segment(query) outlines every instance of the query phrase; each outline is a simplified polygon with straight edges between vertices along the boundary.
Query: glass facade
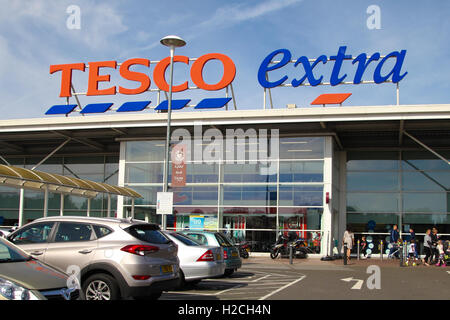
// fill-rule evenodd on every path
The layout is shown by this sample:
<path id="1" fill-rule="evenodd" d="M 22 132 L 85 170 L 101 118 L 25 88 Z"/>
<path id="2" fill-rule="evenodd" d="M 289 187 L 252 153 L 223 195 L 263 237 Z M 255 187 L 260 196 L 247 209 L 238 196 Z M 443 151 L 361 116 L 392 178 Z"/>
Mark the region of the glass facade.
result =
<path id="1" fill-rule="evenodd" d="M 319 249 L 321 234 L 321 218 L 323 210 L 324 172 L 324 137 L 280 137 L 278 157 L 274 158 L 263 164 L 255 160 L 248 160 L 255 142 L 245 141 L 245 151 L 246 156 L 244 163 L 221 161 L 188 161 L 186 165 L 186 187 L 171 189 L 171 164 L 169 168 L 169 191 L 174 192 L 174 215 L 168 216 L 167 229 L 183 230 L 192 226 L 193 221 L 201 220 L 203 230 L 220 230 L 229 234 L 238 241 L 248 241 L 253 251 L 268 251 L 280 231 L 286 233 L 291 230 L 295 230 L 313 246 Z M 156 214 L 156 193 L 163 190 L 164 150 L 165 140 L 124 142 L 125 157 L 124 176 L 125 185 L 143 194 L 144 198 L 136 200 L 135 218 L 161 224 L 161 217 Z M 131 202 L 124 202 L 126 216 L 131 212 Z"/>
<path id="2" fill-rule="evenodd" d="M 347 223 L 356 233 L 373 233 L 376 239 L 385 240 L 388 233 L 394 224 L 398 224 L 402 232 L 408 233 L 411 226 L 416 233 L 423 233 L 429 228 L 436 226 L 440 234 L 448 235 L 450 231 L 450 167 L 443 161 L 435 157 L 427 151 L 419 152 L 412 152 L 347 152 Z M 450 158 L 450 153 L 441 152 L 445 157 Z"/>
<path id="3" fill-rule="evenodd" d="M 49 159 L 42 165 L 37 168 L 38 170 L 50 173 L 55 173 L 68 176 L 116 185 L 118 184 L 118 157 L 103 156 L 91 157 L 74 157 L 64 158 L 55 156 Z M 4 225 L 11 226 L 18 222 L 19 210 L 19 189 L 4 186 L 0 186 L 0 225 Z M 44 202 L 44 192 L 25 190 L 24 195 L 24 222 L 26 223 L 43 216 Z M 86 215 L 87 209 L 87 198 L 66 195 L 64 198 L 64 215 Z M 107 196 L 100 193 L 97 197 L 91 200 L 91 216 L 97 216 L 101 217 L 107 215 Z M 48 206 L 48 216 L 55 216 L 60 214 L 61 198 L 60 194 L 49 193 Z M 30 169 L 37 163 L 43 159 L 39 158 L 18 158 L 16 159 L 8 159 L 11 165 Z M 116 212 L 117 202 L 117 196 L 111 196 L 111 206 L 112 212 Z"/>
<path id="4" fill-rule="evenodd" d="M 238 141 L 246 147 L 241 150 L 245 157 L 243 162 L 223 160 L 205 161 L 192 159 L 186 163 L 186 186 L 171 188 L 171 165 L 169 165 L 169 191 L 174 192 L 174 214 L 167 217 L 167 229 L 182 230 L 194 227 L 194 222 L 203 230 L 221 230 L 236 240 L 249 242 L 252 251 L 267 252 L 276 239 L 280 232 L 287 233 L 293 230 L 319 253 L 320 246 L 324 255 L 325 236 L 330 235 L 330 246 L 339 241 L 345 227 L 350 227 L 359 237 L 363 234 L 369 235 L 375 245 L 372 252 L 379 253 L 378 240 L 385 240 L 393 224 L 398 224 L 403 233 L 408 233 L 410 226 L 420 235 L 428 228 L 436 226 L 439 232 L 448 238 L 450 234 L 450 166 L 427 151 L 388 151 L 368 152 L 332 150 L 332 137 L 288 137 L 280 136 L 277 154 L 265 163 L 251 158 L 251 154 L 260 149 L 261 139 Z M 122 184 L 139 192 L 144 197 L 135 200 L 135 218 L 161 224 L 161 216 L 156 214 L 157 192 L 163 191 L 164 153 L 165 139 L 140 141 L 122 141 L 120 160 L 118 156 L 52 157 L 37 169 L 46 172 L 113 184 Z M 12 225 L 18 222 L 19 204 L 19 188 L 0 187 L 0 225 Z M 26 191 L 24 202 L 24 223 L 43 216 L 44 192 Z M 86 215 L 87 199 L 74 196 L 64 196 L 64 215 Z M 107 216 L 107 195 L 100 195 L 91 201 L 91 216 Z M 49 193 L 49 216 L 60 214 L 61 198 L 59 194 Z M 31 169 L 41 158 L 8 158 L 10 164 Z M 123 198 L 123 215 L 130 216 L 132 203 L 130 198 Z M 112 212 L 122 212 L 116 205 L 122 203 L 112 196 Z M 200 143 L 200 150 L 204 155 L 209 143 Z M 439 151 L 445 157 L 450 159 L 450 151 Z M 329 204 L 324 203 L 327 192 L 330 200 Z M 190 150 L 198 152 L 193 142 Z"/>

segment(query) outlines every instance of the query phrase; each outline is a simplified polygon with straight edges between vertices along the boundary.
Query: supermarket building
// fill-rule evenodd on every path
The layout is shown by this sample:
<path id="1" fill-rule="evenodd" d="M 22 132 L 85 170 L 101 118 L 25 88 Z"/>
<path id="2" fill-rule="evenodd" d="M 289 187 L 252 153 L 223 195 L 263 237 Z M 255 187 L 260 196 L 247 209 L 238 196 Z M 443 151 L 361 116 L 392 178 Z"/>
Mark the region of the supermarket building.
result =
<path id="1" fill-rule="evenodd" d="M 265 129 L 269 132 L 278 128 L 279 136 L 278 159 L 270 158 L 272 170 L 262 170 L 261 165 L 247 157 L 245 163 L 227 163 L 223 161 L 186 163 L 186 186 L 172 189 L 174 193 L 174 214 L 168 218 L 167 228 L 188 229 L 191 219 L 202 219 L 204 228 L 229 232 L 234 236 L 250 242 L 254 251 L 267 251 L 280 231 L 294 230 L 317 247 L 320 243 L 321 254 L 329 252 L 348 226 L 358 233 L 371 233 L 374 239 L 384 239 L 390 227 L 398 223 L 403 233 L 412 226 L 418 234 L 435 225 L 441 234 L 448 235 L 450 231 L 450 165 L 441 158 L 450 159 L 450 105 L 393 105 L 389 106 L 340 107 L 186 112 L 172 113 L 172 129 L 181 128 L 194 132 L 195 127 L 201 125 L 203 131 L 213 128 L 225 134 L 227 129 Z M 167 113 L 142 113 L 123 115 L 111 114 L 98 116 L 8 120 L 0 120 L 0 143 L 2 147 L 2 157 L 13 166 L 31 168 L 69 138 L 69 142 L 37 169 L 42 171 L 129 187 L 144 196 L 135 201 L 134 218 L 160 223 L 162 218 L 156 214 L 156 193 L 162 191 L 165 136 Z M 19 221 L 19 190 L 2 186 L 0 215 L 5 226 Z M 25 191 L 23 223 L 42 216 L 43 192 Z M 86 215 L 87 199 L 66 194 L 64 203 L 64 215 Z M 119 196 L 112 203 L 112 208 L 119 218 L 131 215 L 130 199 Z M 100 194 L 91 204 L 90 216 L 106 216 L 106 197 Z M 48 215 L 59 215 L 61 202 L 59 194 L 50 194 Z M 247 155 L 251 141 L 246 139 Z"/>
<path id="2" fill-rule="evenodd" d="M 293 230 L 321 255 L 330 254 L 335 246 L 339 247 L 344 231 L 350 227 L 359 237 L 365 233 L 370 240 L 369 248 L 376 254 L 379 241 L 385 239 L 394 224 L 398 224 L 402 233 L 408 233 L 411 226 L 420 235 L 433 225 L 446 238 L 450 233 L 450 104 L 408 105 L 396 105 L 368 106 L 332 106 L 306 107 L 266 108 L 271 87 L 292 86 L 306 85 L 295 79 L 289 84 L 268 81 L 267 72 L 295 62 L 287 49 L 275 50 L 264 60 L 258 73 L 259 82 L 264 88 L 264 108 L 255 110 L 237 110 L 232 85 L 235 73 L 234 63 L 224 55 L 212 54 L 196 59 L 180 56 L 176 62 L 189 64 L 192 60 L 191 79 L 198 86 L 194 89 L 217 90 L 225 89 L 227 98 L 205 99 L 198 103 L 194 112 L 172 112 L 172 147 L 181 141 L 173 133 L 180 132 L 195 138 L 188 142 L 193 154 L 185 163 L 185 174 L 183 186 L 169 185 L 169 191 L 173 192 L 173 214 L 167 216 L 167 229 L 184 230 L 195 225 L 202 229 L 224 231 L 235 239 L 248 241 L 252 251 L 267 252 L 280 233 Z M 25 190 L 22 197 L 19 189 L 0 185 L 0 225 L 24 224 L 44 215 L 77 215 L 131 217 L 161 224 L 161 216 L 156 213 L 157 193 L 163 191 L 165 144 L 168 114 L 164 112 L 139 112 L 151 108 L 141 104 L 125 104 L 109 114 L 110 104 L 91 104 L 82 108 L 80 103 L 69 105 L 70 81 L 61 85 L 61 97 L 67 97 L 67 104 L 54 106 L 67 115 L 78 107 L 94 115 L 29 119 L 0 120 L 0 158 L 3 164 L 130 188 L 143 196 L 133 201 L 128 197 L 99 194 L 91 200 L 72 194 L 50 193 L 47 198 L 41 190 Z M 355 58 L 345 55 L 346 47 L 340 47 L 337 55 L 323 58 L 323 64 L 335 60 L 330 85 L 340 84 L 338 67 L 344 60 L 379 61 L 379 67 L 389 58 L 396 58 L 396 64 L 387 76 L 381 76 L 381 67 L 375 68 L 373 83 L 391 82 L 397 83 L 407 74 L 400 70 L 406 51 L 393 52 L 383 58 L 377 53 L 368 58 L 364 53 Z M 227 137 L 230 132 L 241 137 L 232 138 L 233 155 L 244 161 L 227 161 L 227 150 L 222 143 L 218 157 L 206 160 L 198 155 L 211 154 L 211 142 L 218 137 Z M 211 59 L 223 59 L 224 75 L 218 86 L 207 84 L 202 79 L 203 65 Z M 150 91 L 157 92 L 159 104 L 165 81 L 164 75 L 168 65 L 167 58 L 156 62 L 154 81 L 159 85 L 159 89 L 149 89 L 150 82 L 143 81 L 139 91 L 128 89 L 134 94 Z M 90 63 L 89 75 L 97 76 L 99 67 L 117 68 L 117 62 Z M 319 85 L 312 72 L 316 62 L 304 69 L 311 86 Z M 352 84 L 360 84 L 365 69 L 360 62 Z M 135 59 L 122 63 L 120 70 L 134 62 L 150 66 L 151 60 Z M 86 95 L 103 95 L 96 86 L 100 81 L 98 76 Z M 253 153 L 262 151 L 270 155 L 263 163 Z M 51 73 L 69 69 L 59 65 L 50 67 Z M 69 67 L 84 72 L 85 64 L 73 64 Z M 310 60 L 302 56 L 297 60 L 306 66 Z M 183 109 L 188 102 L 179 100 L 179 109 Z M 273 61 L 280 53 L 282 60 Z M 228 110 L 232 102 L 235 110 Z"/>

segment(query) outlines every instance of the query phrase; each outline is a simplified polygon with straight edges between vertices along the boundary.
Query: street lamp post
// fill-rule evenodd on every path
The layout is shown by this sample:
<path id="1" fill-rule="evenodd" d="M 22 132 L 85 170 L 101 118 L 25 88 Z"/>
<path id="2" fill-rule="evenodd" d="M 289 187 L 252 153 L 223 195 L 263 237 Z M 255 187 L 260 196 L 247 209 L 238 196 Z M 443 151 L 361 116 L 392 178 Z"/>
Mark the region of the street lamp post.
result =
<path id="1" fill-rule="evenodd" d="M 172 95 L 173 79 L 173 64 L 174 52 L 176 47 L 183 47 L 186 43 L 183 39 L 174 35 L 170 35 L 165 37 L 160 40 L 161 44 L 162 44 L 170 48 L 170 74 L 169 95 L 168 100 L 167 123 L 167 127 L 165 149 L 165 164 L 164 173 L 163 188 L 163 192 L 168 192 L 168 180 L 169 170 L 170 148 L 170 138 L 171 116 Z M 163 230 L 166 230 L 167 224 L 166 214 L 162 214 L 162 224 Z"/>

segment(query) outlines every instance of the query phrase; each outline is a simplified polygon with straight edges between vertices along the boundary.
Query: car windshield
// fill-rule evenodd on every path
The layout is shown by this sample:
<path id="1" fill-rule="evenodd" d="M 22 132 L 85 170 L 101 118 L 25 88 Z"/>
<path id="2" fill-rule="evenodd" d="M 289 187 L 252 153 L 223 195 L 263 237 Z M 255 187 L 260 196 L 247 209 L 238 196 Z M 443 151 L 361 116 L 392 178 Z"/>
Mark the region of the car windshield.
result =
<path id="1" fill-rule="evenodd" d="M 13 262 L 21 262 L 28 261 L 32 258 L 31 257 L 14 247 L 8 242 L 6 240 L 0 239 L 0 263 Z"/>
<path id="2" fill-rule="evenodd" d="M 179 241 L 188 246 L 198 246 L 203 244 L 197 241 L 192 238 L 188 238 L 188 237 L 178 233 L 170 233 L 170 235 Z"/>
<path id="3" fill-rule="evenodd" d="M 140 224 L 136 225 L 132 225 L 124 230 L 134 237 L 142 241 L 148 242 L 154 244 L 167 244 L 171 241 L 159 230 L 158 226 L 149 224 Z"/>

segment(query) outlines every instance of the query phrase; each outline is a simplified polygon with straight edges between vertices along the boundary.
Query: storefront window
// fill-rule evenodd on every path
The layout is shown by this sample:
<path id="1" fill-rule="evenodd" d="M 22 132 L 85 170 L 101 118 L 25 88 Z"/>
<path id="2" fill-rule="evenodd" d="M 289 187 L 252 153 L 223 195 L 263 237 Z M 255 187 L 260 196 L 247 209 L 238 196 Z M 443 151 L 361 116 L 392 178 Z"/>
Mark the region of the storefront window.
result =
<path id="1" fill-rule="evenodd" d="M 245 241 L 249 244 L 252 251 L 265 252 L 269 252 L 270 247 L 276 240 L 276 214 L 271 214 L 267 212 L 272 212 L 276 213 L 276 208 L 252 208 L 249 210 L 245 208 L 235 208 L 223 208 L 223 231 L 228 235 L 236 242 L 241 242 Z"/>
<path id="2" fill-rule="evenodd" d="M 131 141 L 126 143 L 126 161 L 164 161 L 165 149 L 165 140 L 156 140 L 154 141 Z"/>
<path id="3" fill-rule="evenodd" d="M 279 149 L 280 159 L 322 159 L 324 156 L 324 145 L 325 139 L 322 137 L 281 137 L 280 142 Z"/>
<path id="4" fill-rule="evenodd" d="M 280 185 L 279 189 L 280 195 L 279 202 L 280 206 L 323 206 L 323 186 L 309 185 L 304 186 L 296 185 Z"/>
<path id="5" fill-rule="evenodd" d="M 409 192 L 403 194 L 403 211 L 406 212 L 431 213 L 441 213 L 450 212 L 449 208 L 450 209 L 448 201 L 448 193 L 429 193 L 431 192 L 423 193 Z"/>
<path id="6" fill-rule="evenodd" d="M 218 193 L 217 186 L 207 187 L 209 186 L 188 186 L 181 188 L 174 188 L 169 191 L 173 191 L 173 205 L 212 205 L 217 204 L 218 197 Z"/>
<path id="7" fill-rule="evenodd" d="M 236 183 L 247 182 L 259 182 L 268 183 L 277 181 L 277 174 L 276 170 L 277 163 L 273 162 L 269 164 L 263 165 L 256 163 L 250 163 L 240 164 L 236 163 L 232 164 L 224 164 L 224 182 Z M 276 169 L 274 170 L 267 170 L 268 166 Z"/>
<path id="8" fill-rule="evenodd" d="M 399 224 L 399 215 L 394 213 L 347 213 L 347 225 L 351 228 L 353 232 L 368 232 L 371 230 L 376 233 L 384 233 L 388 232 L 394 224 Z"/>
<path id="9" fill-rule="evenodd" d="M 279 152 L 270 155 L 278 154 L 279 158 L 272 158 L 268 164 L 262 164 L 249 158 L 262 151 L 258 145 L 259 140 L 247 140 L 239 142 L 235 149 L 235 155 L 240 152 L 239 156 L 245 156 L 245 163 L 226 162 L 226 149 L 221 161 L 207 163 L 193 162 L 186 162 L 186 187 L 170 188 L 171 168 L 169 164 L 169 191 L 174 191 L 174 214 L 166 216 L 168 229 L 185 230 L 191 228 L 207 230 L 219 230 L 227 233 L 237 242 L 248 241 L 252 250 L 268 252 L 277 237 L 277 217 L 299 216 L 303 214 L 307 229 L 314 228 L 320 237 L 321 219 L 323 203 L 324 157 L 325 137 L 280 137 Z M 156 193 L 162 190 L 163 175 L 164 141 L 126 142 L 125 180 L 127 185 L 143 195 L 145 199 L 135 199 L 136 208 L 154 207 L 156 203 Z M 131 206 L 131 200 L 125 199 L 126 206 Z M 192 143 L 193 148 L 201 145 Z M 159 153 L 150 156 L 147 153 Z M 201 144 L 204 152 L 206 146 Z"/>
<path id="10" fill-rule="evenodd" d="M 256 206 L 267 206 L 276 205 L 277 199 L 277 187 L 274 185 L 250 185 L 232 186 L 226 185 L 222 187 L 223 193 L 223 205 Z"/>
<path id="11" fill-rule="evenodd" d="M 350 212 L 399 212 L 399 193 L 393 193 L 358 193 L 347 193 L 347 211 Z"/>
<path id="12" fill-rule="evenodd" d="M 157 192 L 162 192 L 163 188 L 161 184 L 161 186 L 136 186 L 130 185 L 131 188 L 143 196 L 143 198 L 139 198 L 135 199 L 135 205 L 156 205 Z M 123 202 L 127 205 L 131 205 L 131 198 L 125 198 Z"/>
<path id="13" fill-rule="evenodd" d="M 399 191 L 399 180 L 397 172 L 347 172 L 347 190 L 351 192 L 352 191 Z"/>
<path id="14" fill-rule="evenodd" d="M 125 170 L 125 181 L 128 183 L 163 183 L 164 163 L 127 163 Z"/>
<path id="15" fill-rule="evenodd" d="M 280 161 L 280 182 L 323 182 L 323 161 Z"/>
<path id="16" fill-rule="evenodd" d="M 450 214 L 403 214 L 403 224 L 405 232 L 409 232 L 409 229 L 411 226 L 416 233 L 425 233 L 428 228 L 437 227 L 439 233 L 450 234 Z"/>

